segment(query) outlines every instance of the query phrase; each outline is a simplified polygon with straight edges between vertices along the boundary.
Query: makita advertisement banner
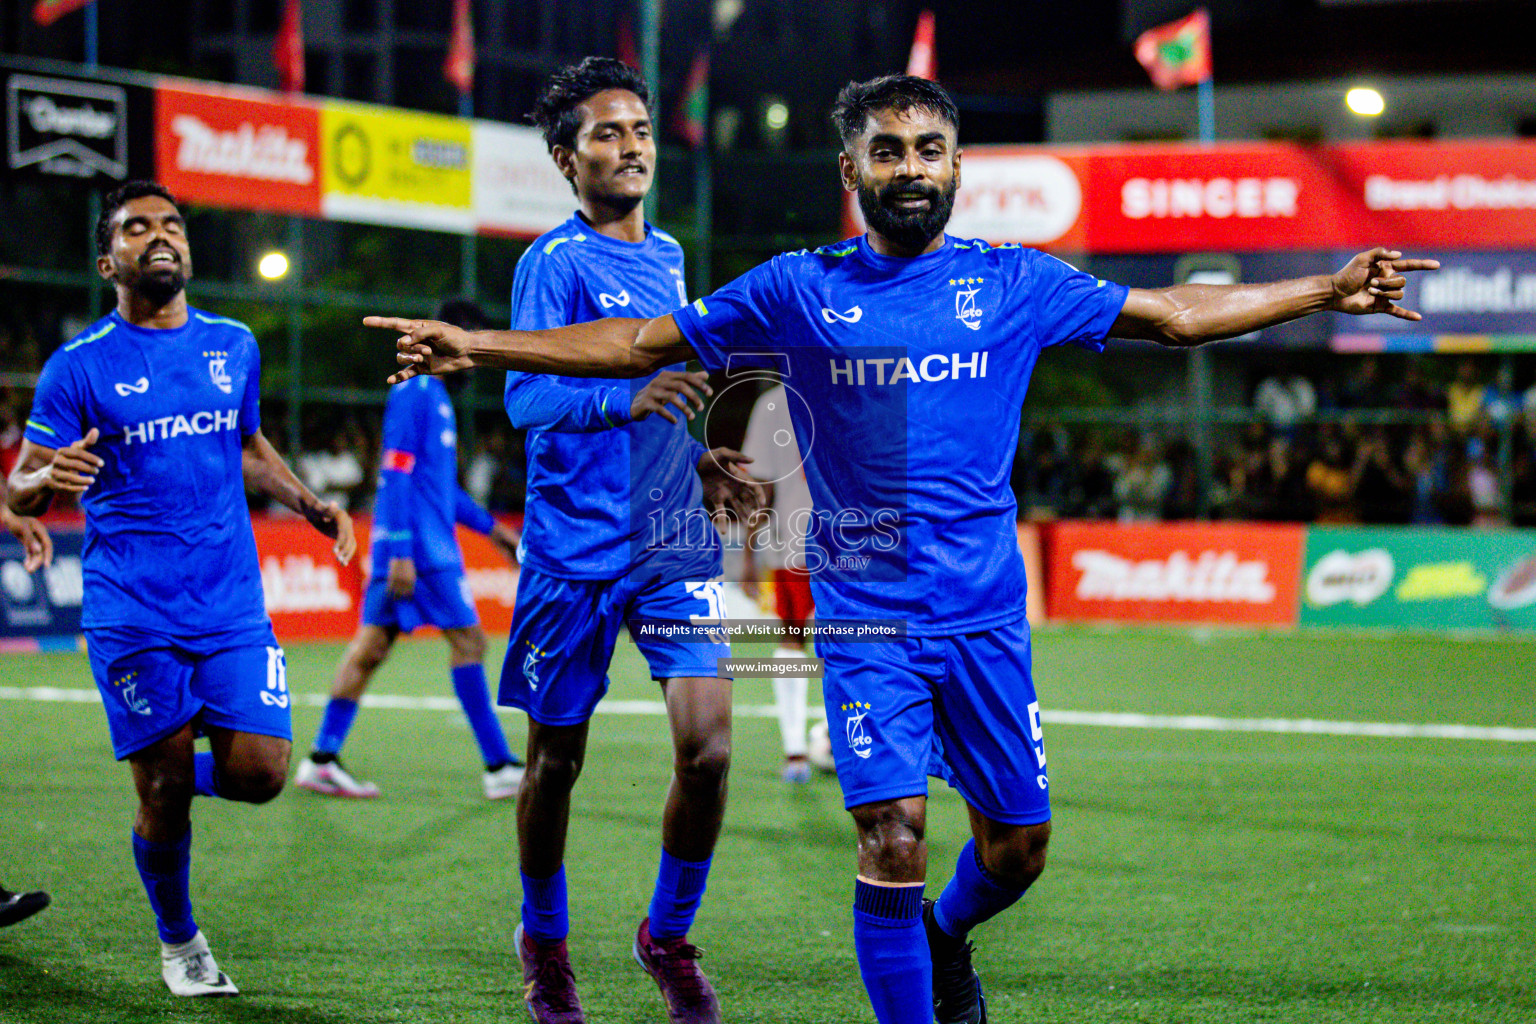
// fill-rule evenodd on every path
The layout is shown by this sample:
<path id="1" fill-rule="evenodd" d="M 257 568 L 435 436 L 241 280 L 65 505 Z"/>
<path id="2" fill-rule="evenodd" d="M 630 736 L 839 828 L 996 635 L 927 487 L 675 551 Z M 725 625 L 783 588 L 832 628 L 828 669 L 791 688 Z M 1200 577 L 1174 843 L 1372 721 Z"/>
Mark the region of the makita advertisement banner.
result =
<path id="1" fill-rule="evenodd" d="M 155 151 L 159 180 L 184 202 L 316 217 L 321 213 L 322 184 L 319 108 L 302 101 L 271 102 L 258 90 L 200 90 L 163 85 L 155 91 Z"/>
<path id="2" fill-rule="evenodd" d="M 1228 143 L 1205 147 L 1182 144 L 1146 144 L 1087 147 L 966 147 L 962 160 L 963 178 L 949 232 L 999 243 L 1015 242 L 1059 252 L 1093 254 L 1289 250 L 1353 250 L 1385 242 L 1401 248 L 1512 249 L 1536 246 L 1536 141 L 1434 141 L 1377 142 L 1308 146 L 1278 143 Z M 845 195 L 848 233 L 862 232 L 856 201 Z"/>
<path id="3" fill-rule="evenodd" d="M 1302 625 L 1431 629 L 1536 629 L 1536 531 L 1416 528 L 1378 529 L 1340 527 L 1311 529 L 1308 533 L 1300 619 Z"/>
<path id="4" fill-rule="evenodd" d="M 106 189 L 132 177 L 147 177 L 153 174 L 153 155 L 149 140 L 152 122 L 152 90 L 143 84 L 109 81 L 67 74 L 31 72 L 10 61 L 0 63 L 0 94 L 3 98 L 6 145 L 3 166 L 7 173 L 81 182 Z"/>
<path id="5" fill-rule="evenodd" d="M 1206 623 L 1281 626 L 1297 623 L 1297 598 L 1305 527 L 1287 524 L 1214 524 L 1194 523 L 1138 524 L 1059 522 L 1046 529 L 1047 613 L 1054 620 Z"/>

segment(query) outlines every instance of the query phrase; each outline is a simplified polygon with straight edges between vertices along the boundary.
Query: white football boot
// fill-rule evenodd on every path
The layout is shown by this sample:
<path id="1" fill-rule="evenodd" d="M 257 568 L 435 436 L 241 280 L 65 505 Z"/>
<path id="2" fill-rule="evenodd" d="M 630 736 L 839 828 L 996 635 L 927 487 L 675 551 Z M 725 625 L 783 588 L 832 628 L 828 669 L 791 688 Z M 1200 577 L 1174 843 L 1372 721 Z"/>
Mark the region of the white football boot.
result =
<path id="1" fill-rule="evenodd" d="M 374 783 L 358 781 L 351 776 L 338 760 L 318 764 L 307 756 L 299 765 L 294 781 L 297 786 L 322 794 L 347 798 L 370 799 L 380 796 L 380 790 Z"/>
<path id="2" fill-rule="evenodd" d="M 234 996 L 239 994 L 238 988 L 218 966 L 211 953 L 205 936 L 199 930 L 189 941 L 176 945 L 162 944 L 162 976 L 173 995 L 185 997 Z"/>
<path id="3" fill-rule="evenodd" d="M 485 771 L 482 776 L 485 797 L 490 800 L 498 800 L 516 797 L 525 771 L 524 766 L 520 764 L 510 763 L 495 771 Z"/>

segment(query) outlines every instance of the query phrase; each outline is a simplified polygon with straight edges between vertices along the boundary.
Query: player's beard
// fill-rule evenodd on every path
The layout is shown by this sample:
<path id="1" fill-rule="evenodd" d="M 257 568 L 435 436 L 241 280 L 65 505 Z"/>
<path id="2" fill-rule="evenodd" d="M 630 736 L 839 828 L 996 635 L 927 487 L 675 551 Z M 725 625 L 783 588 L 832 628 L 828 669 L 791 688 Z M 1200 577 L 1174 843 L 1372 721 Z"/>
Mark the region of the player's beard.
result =
<path id="1" fill-rule="evenodd" d="M 146 301 L 152 308 L 159 308 L 166 305 L 185 289 L 188 277 L 178 255 L 178 263 L 168 270 L 148 267 L 147 260 L 155 249 L 142 255 L 137 272 L 130 285 L 131 290 Z"/>
<path id="2" fill-rule="evenodd" d="M 943 231 L 951 215 L 958 184 L 954 178 L 944 188 L 906 183 L 891 182 L 882 188 L 860 184 L 857 193 L 860 209 L 869 228 L 905 249 L 921 250 Z M 929 199 L 928 208 L 921 210 L 903 210 L 894 206 L 896 200 L 918 196 Z"/>

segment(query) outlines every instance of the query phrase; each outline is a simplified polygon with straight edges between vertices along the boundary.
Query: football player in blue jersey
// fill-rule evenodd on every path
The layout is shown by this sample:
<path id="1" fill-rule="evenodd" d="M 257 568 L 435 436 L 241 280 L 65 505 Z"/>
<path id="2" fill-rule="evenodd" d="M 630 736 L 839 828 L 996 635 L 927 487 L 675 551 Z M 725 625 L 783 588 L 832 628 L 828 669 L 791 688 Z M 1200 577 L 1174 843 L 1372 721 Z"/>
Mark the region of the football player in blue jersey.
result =
<path id="1" fill-rule="evenodd" d="M 219 969 L 193 916 L 188 890 L 193 794 L 261 804 L 277 796 L 287 777 L 291 732 L 285 661 L 265 609 L 255 543 L 245 496 L 248 489 L 281 501 L 334 541 L 335 556 L 345 564 L 356 550 L 350 519 L 335 503 L 321 503 L 295 476 L 260 431 L 260 351 L 248 327 L 188 306 L 184 289 L 193 267 L 185 222 L 169 192 L 157 183 L 134 181 L 107 195 L 97 232 L 99 274 L 116 287 L 116 309 L 51 355 L 40 377 L 17 465 L 9 478 L 11 511 L 25 515 L 42 512 L 57 492 L 78 495 L 86 513 L 82 622 L 116 757 L 129 762 L 140 801 L 132 833 L 132 852 L 159 927 L 163 979 L 176 996 L 235 995 L 237 986 Z M 207 735 L 212 752 L 194 753 L 195 736 Z"/>
<path id="2" fill-rule="evenodd" d="M 857 196 L 869 229 L 864 236 L 822 249 L 779 256 L 691 306 L 651 321 L 610 319 L 554 331 L 465 333 L 446 325 L 378 317 L 365 322 L 399 332 L 396 379 L 479 366 L 628 378 L 695 356 L 715 372 L 776 364 L 793 393 L 789 404 L 817 514 L 806 543 L 825 666 L 824 693 L 840 781 L 858 833 L 853 932 L 858 963 L 878 1020 L 887 1024 L 985 1021 L 985 1004 L 967 938 L 972 928 L 1015 903 L 1043 871 L 1051 826 L 1045 749 L 1031 673 L 1024 570 L 1015 535 L 1016 503 L 1008 485 L 1025 391 L 1035 361 L 1047 347 L 1072 343 L 1098 351 L 1112 335 L 1186 348 L 1323 311 L 1420 319 L 1399 305 L 1408 273 L 1439 266 L 1383 247 L 1360 253 L 1336 273 L 1273 283 L 1131 289 L 1096 278 L 1037 250 L 950 237 L 944 231 L 960 179 L 957 109 L 942 87 L 907 75 L 847 85 L 836 102 L 842 184 Z M 972 835 L 937 902 L 924 901 L 927 773 L 945 778 L 969 804 Z M 896 620 L 900 635 L 890 642 L 854 642 L 827 633 L 829 624 L 881 636 L 882 620 Z"/>
<path id="3" fill-rule="evenodd" d="M 356 716 L 359 701 L 375 671 L 388 656 L 398 635 L 425 623 L 440 628 L 449 647 L 451 682 L 485 762 L 481 785 L 488 800 L 515 797 L 522 777 L 521 761 L 511 752 L 490 700 L 483 665 L 486 642 L 469 588 L 455 531 L 456 522 L 487 536 L 515 563 L 516 534 L 473 501 L 458 484 L 457 429 L 451 396 L 467 378 L 459 374 L 445 382 L 426 379 L 389 392 L 383 422 L 383 449 L 372 536 L 372 574 L 365 591 L 361 623 L 336 672 L 329 700 L 311 752 L 295 772 L 295 785 L 323 794 L 352 798 L 378 797 L 377 785 L 353 778 L 338 758 Z M 471 331 L 490 326 L 480 307 L 466 300 L 449 300 L 440 307 L 437 318 Z"/>
<path id="4" fill-rule="evenodd" d="M 565 943 L 569 929 L 564 858 L 571 794 L 583 763 L 591 715 L 608 687 L 607 673 L 621 625 L 628 625 L 665 697 L 674 747 L 674 776 L 663 817 L 660 863 L 649 912 L 638 924 L 633 956 L 659 986 L 672 1022 L 718 1022 L 718 1001 L 687 936 L 704 891 L 725 805 L 730 749 L 731 680 L 720 678 L 717 662 L 730 654 L 727 642 L 647 638 L 635 626 L 644 621 L 720 620 L 722 611 L 720 542 L 704 503 L 751 501 L 758 488 L 732 472 L 746 457 L 721 449 L 711 452 L 689 435 L 685 422 L 700 407 L 704 376 L 658 366 L 637 386 L 509 372 L 504 403 L 512 425 L 527 431 L 528 494 L 520 553 L 522 570 L 498 699 L 529 714 L 528 763 L 517 807 L 523 904 L 516 942 L 525 977 L 525 1004 L 539 1024 L 577 1024 L 584 1019 Z M 686 302 L 682 251 L 675 239 L 644 221 L 643 203 L 657 162 L 646 82 L 617 59 L 590 58 L 552 74 L 537 98 L 533 115 L 557 167 L 572 185 L 579 209 L 567 222 L 534 241 L 517 265 L 512 290 L 512 326 L 524 330 L 555 328 L 605 315 L 658 316 Z"/>
<path id="5" fill-rule="evenodd" d="M 23 568 L 29 573 L 50 564 L 52 559 L 52 540 L 45 527 L 35 518 L 16 516 L 6 504 L 6 487 L 4 481 L 0 479 L 0 524 L 21 543 L 23 550 Z M 0 928 L 17 923 L 47 908 L 50 901 L 48 894 L 42 891 L 13 892 L 0 885 Z"/>

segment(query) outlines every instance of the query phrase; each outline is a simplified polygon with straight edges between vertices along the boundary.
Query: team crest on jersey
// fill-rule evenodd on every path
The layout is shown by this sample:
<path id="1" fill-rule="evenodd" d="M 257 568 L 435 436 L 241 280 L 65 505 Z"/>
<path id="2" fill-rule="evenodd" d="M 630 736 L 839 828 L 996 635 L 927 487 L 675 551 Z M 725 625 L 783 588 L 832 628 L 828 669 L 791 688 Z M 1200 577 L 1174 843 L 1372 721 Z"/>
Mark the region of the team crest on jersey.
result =
<path id="1" fill-rule="evenodd" d="M 949 284 L 958 288 L 955 297 L 955 315 L 968 329 L 979 330 L 983 312 L 977 305 L 976 297 L 983 282 L 982 277 L 951 279 Z"/>
<path id="2" fill-rule="evenodd" d="M 541 683 L 538 672 L 540 660 L 548 656 L 548 652 L 544 652 L 530 642 L 525 641 L 525 647 L 529 650 L 525 656 L 522 669 L 524 677 L 531 690 L 536 691 Z"/>
<path id="3" fill-rule="evenodd" d="M 867 759 L 871 756 L 873 740 L 865 726 L 865 719 L 871 707 L 869 703 L 857 701 L 840 705 L 840 710 L 845 713 L 845 734 L 849 748 L 854 755 L 862 759 Z"/>
<path id="4" fill-rule="evenodd" d="M 228 373 L 226 368 L 229 355 L 226 351 L 206 351 L 202 354 L 209 359 L 209 372 L 213 384 L 226 394 L 231 394 L 233 389 L 233 379 Z"/>
<path id="5" fill-rule="evenodd" d="M 120 688 L 120 692 L 126 707 L 133 713 L 140 715 L 149 715 L 153 713 L 153 709 L 147 698 L 138 695 L 136 691 L 138 671 L 133 671 L 119 679 L 113 681 L 114 686 Z"/>

